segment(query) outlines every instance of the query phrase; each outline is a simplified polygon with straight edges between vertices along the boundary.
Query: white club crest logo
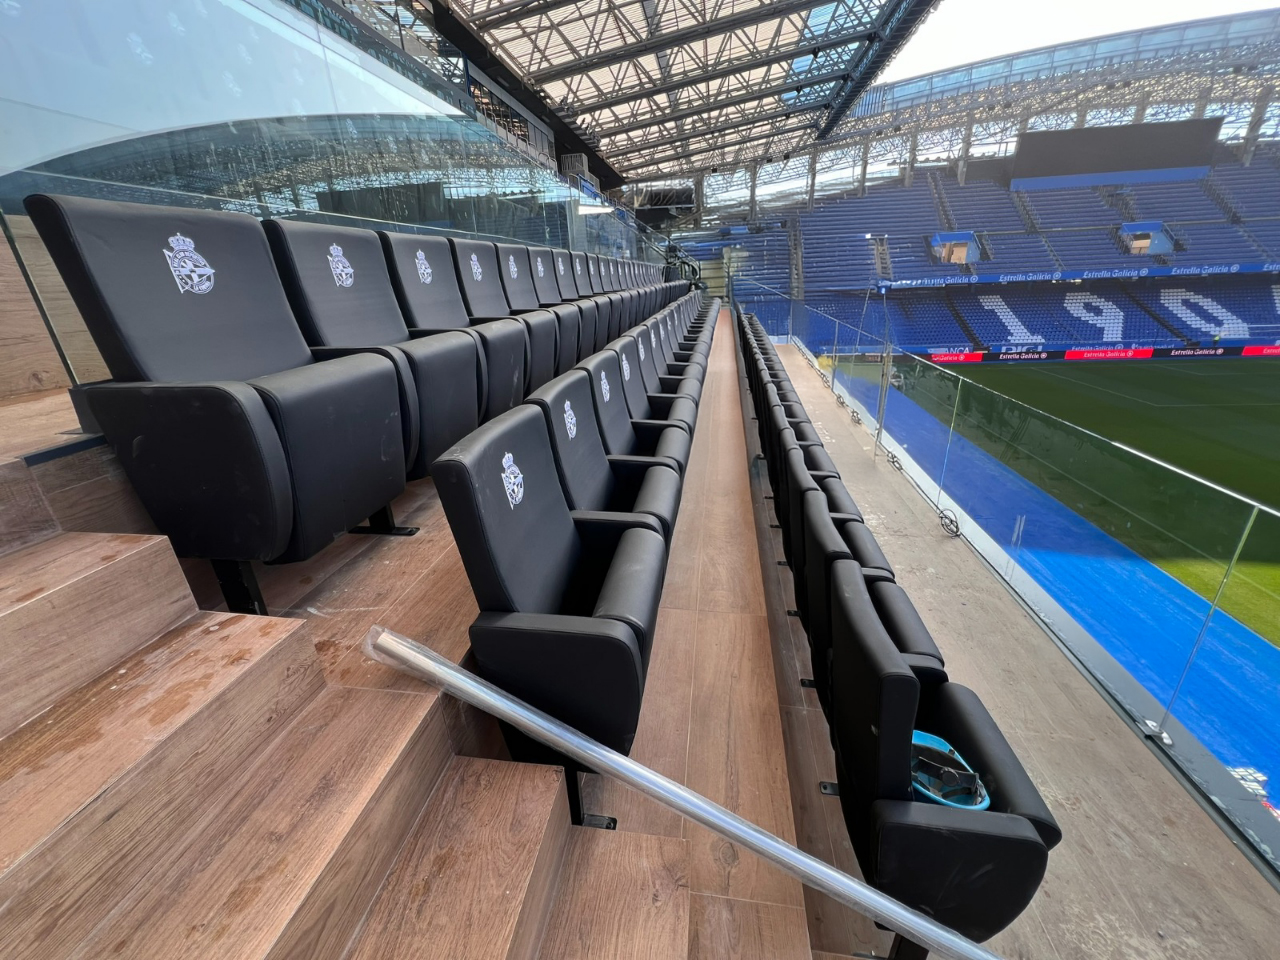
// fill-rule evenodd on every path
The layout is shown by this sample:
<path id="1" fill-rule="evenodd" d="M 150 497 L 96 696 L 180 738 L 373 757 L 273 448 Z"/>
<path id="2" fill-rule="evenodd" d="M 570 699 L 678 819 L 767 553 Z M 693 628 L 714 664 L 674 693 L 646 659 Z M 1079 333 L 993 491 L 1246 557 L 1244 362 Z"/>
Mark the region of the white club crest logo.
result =
<path id="1" fill-rule="evenodd" d="M 575 261 L 575 270 L 578 275 L 582 274 L 581 273 L 581 262 L 576 260 Z"/>
<path id="2" fill-rule="evenodd" d="M 602 370 L 600 377 L 602 395 L 605 402 L 609 402 L 610 398 L 610 387 L 605 372 Z"/>
<path id="3" fill-rule="evenodd" d="M 513 255 L 509 255 L 508 262 L 509 273 L 512 279 L 517 278 L 517 265 Z"/>
<path id="4" fill-rule="evenodd" d="M 536 267 L 537 273 L 540 278 L 545 277 L 545 271 L 542 259 L 540 256 L 536 258 Z"/>
<path id="5" fill-rule="evenodd" d="M 339 287 L 351 287 L 354 282 L 354 269 L 347 259 L 343 255 L 343 249 L 339 246 L 334 244 L 330 246 L 328 260 L 335 283 Z"/>
<path id="6" fill-rule="evenodd" d="M 558 270 L 560 275 L 563 276 L 565 271 L 564 269 L 563 258 L 559 257 L 557 259 L 557 264 Z"/>
<path id="7" fill-rule="evenodd" d="M 470 257 L 470 266 L 473 277 L 476 281 L 480 281 L 482 277 L 482 269 L 477 255 L 473 253 Z"/>
<path id="8" fill-rule="evenodd" d="M 659 324 L 659 333 L 664 342 L 666 338 L 665 331 L 665 326 Z"/>
<path id="9" fill-rule="evenodd" d="M 594 261 L 588 261 L 589 269 L 590 272 L 593 276 L 595 272 L 595 265 Z"/>
<path id="10" fill-rule="evenodd" d="M 176 283 L 181 293 L 206 294 L 214 287 L 214 270 L 203 257 L 196 252 L 193 240 L 185 237 L 179 233 L 169 238 L 170 249 L 163 251 Z"/>
<path id="11" fill-rule="evenodd" d="M 624 351 L 621 355 L 622 363 L 622 368 L 624 375 L 624 380 L 629 382 L 631 374 L 629 362 Z"/>
<path id="12" fill-rule="evenodd" d="M 639 356 L 642 361 L 645 359 L 645 354 L 644 347 L 642 339 L 638 339 L 637 342 L 639 352 Z"/>
<path id="13" fill-rule="evenodd" d="M 416 263 L 417 273 L 421 283 L 426 284 L 431 284 L 433 277 L 432 269 L 423 251 L 419 249 L 416 254 Z"/>
<path id="14" fill-rule="evenodd" d="M 502 479 L 511 510 L 522 501 L 524 494 L 524 478 L 518 467 L 515 465 L 513 455 L 509 451 L 503 455 L 502 464 L 503 468 Z"/>
<path id="15" fill-rule="evenodd" d="M 566 400 L 564 404 L 564 420 L 566 427 L 568 437 L 571 441 L 576 437 L 577 429 L 577 425 L 576 416 L 571 407 L 570 401 Z"/>
<path id="16" fill-rule="evenodd" d="M 652 327 L 649 330 L 651 346 L 656 352 L 657 349 L 657 338 L 654 333 Z"/>

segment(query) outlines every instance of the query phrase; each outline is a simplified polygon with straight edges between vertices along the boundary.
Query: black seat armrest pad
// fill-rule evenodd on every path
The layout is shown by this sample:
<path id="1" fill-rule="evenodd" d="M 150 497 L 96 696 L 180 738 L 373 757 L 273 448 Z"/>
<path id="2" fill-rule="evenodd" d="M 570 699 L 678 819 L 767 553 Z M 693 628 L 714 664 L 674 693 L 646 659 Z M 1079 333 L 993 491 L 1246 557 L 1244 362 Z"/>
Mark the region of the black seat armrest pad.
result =
<path id="1" fill-rule="evenodd" d="M 866 570 L 880 571 L 883 575 L 874 579 L 892 581 L 896 579 L 892 566 L 870 530 L 863 522 L 847 521 L 839 524 L 842 536 L 849 547 L 854 558 Z M 904 652 L 919 652 L 936 654 L 940 660 L 941 656 L 929 637 L 928 646 L 908 649 L 904 648 Z M 928 638 L 928 632 L 921 623 L 913 635 L 922 634 Z"/>
<path id="2" fill-rule="evenodd" d="M 289 547 L 277 561 L 305 559 L 389 503 L 404 490 L 406 474 L 399 411 L 399 389 L 394 366 L 384 357 L 360 353 L 260 377 L 250 381 L 274 422 L 292 471 L 294 503 L 294 527 Z"/>
<path id="3" fill-rule="evenodd" d="M 652 515 L 660 521 L 665 539 L 670 541 L 679 509 L 682 492 L 682 478 L 674 468 L 667 464 L 649 467 L 642 475 L 641 482 L 630 508 L 636 512 Z"/>
<path id="4" fill-rule="evenodd" d="M 614 477 L 620 496 L 634 498 L 639 495 L 642 487 L 651 470 L 656 468 L 674 474 L 676 482 L 680 484 L 680 476 L 668 461 L 652 457 L 609 455 L 607 459 Z"/>
<path id="5" fill-rule="evenodd" d="M 920 682 L 922 687 L 948 682 L 948 676 L 941 661 L 934 657 L 924 654 L 904 654 L 903 659 L 907 664 Z"/>
<path id="6" fill-rule="evenodd" d="M 827 480 L 833 479 L 840 480 L 839 474 L 828 471 L 810 471 L 810 475 L 816 482 L 820 483 Z M 835 516 L 840 516 L 847 519 L 847 515 L 832 515 Z"/>
<path id="7" fill-rule="evenodd" d="M 686 431 L 666 421 L 632 420 L 632 426 L 637 442 L 637 451 L 643 456 L 655 456 L 673 463 L 682 475 L 687 464 L 691 445 L 691 438 Z"/>
<path id="8" fill-rule="evenodd" d="M 919 721 L 921 728 L 945 738 L 981 777 L 991 796 L 991 809 L 1025 818 L 1032 823 L 1047 848 L 1052 849 L 1061 839 L 1061 829 L 1023 766 L 991 716 L 973 691 L 956 683 L 948 683 L 936 688 L 933 696 L 922 697 Z"/>
<path id="9" fill-rule="evenodd" d="M 924 622 L 903 588 L 894 582 L 876 582 L 867 585 L 881 621 L 901 652 L 929 656 L 945 665 L 945 659 Z M 864 542 L 854 541 L 850 546 L 855 550 L 867 551 Z M 847 527 L 843 532 L 847 539 L 853 528 Z M 862 566 L 874 566 L 863 560 Z"/>
<path id="10" fill-rule="evenodd" d="M 700 385 L 694 380 L 679 374 L 673 375 L 660 374 L 658 378 L 662 391 L 666 393 L 681 394 L 693 397 L 700 393 Z"/>
<path id="11" fill-rule="evenodd" d="M 484 379 L 483 346 L 473 330 L 441 332 L 427 339 L 416 339 L 399 346 L 412 370 L 419 398 L 420 418 L 420 442 L 418 462 L 428 468 L 445 451 L 479 426 Z"/>
<path id="12" fill-rule="evenodd" d="M 647 394 L 651 410 L 660 419 L 665 419 L 669 424 L 680 425 L 691 432 L 696 425 L 699 408 L 692 398 L 684 395 L 663 393 L 663 394 Z"/>
<path id="13" fill-rule="evenodd" d="M 419 463 L 418 458 L 420 431 L 420 408 L 415 379 L 408 359 L 403 351 L 394 346 L 336 347 L 320 346 L 309 349 L 318 362 L 361 353 L 367 353 L 385 357 L 396 367 L 399 388 L 401 420 L 406 462 L 411 479 L 419 479 L 426 476 L 430 461 Z"/>
<path id="14" fill-rule="evenodd" d="M 250 385 L 236 382 L 200 383 L 103 383 L 83 387 L 89 407 L 157 528 L 171 539 L 178 556 L 220 559 L 273 559 L 285 550 L 292 531 L 293 501 L 289 466 L 275 426 L 260 396 Z"/>
<path id="15" fill-rule="evenodd" d="M 616 552 L 618 545 L 626 531 L 635 528 L 646 529 L 661 536 L 662 532 L 661 524 L 651 515 L 634 512 L 596 511 L 575 511 L 571 515 L 582 543 L 584 559 L 597 563 L 608 563 L 610 557 Z"/>
<path id="16" fill-rule="evenodd" d="M 879 800 L 870 805 L 871 864 L 862 864 L 868 883 L 978 941 L 986 940 L 1004 928 L 1027 907 L 1043 879 L 1049 852 L 1030 822 L 1022 817 L 999 812 L 963 810 L 925 802 L 905 800 Z"/>
<path id="17" fill-rule="evenodd" d="M 634 527 L 623 532 L 596 600 L 593 617 L 612 619 L 628 624 L 635 632 L 647 668 L 665 576 L 667 552 L 665 538 L 649 529 Z"/>
<path id="18" fill-rule="evenodd" d="M 609 619 L 521 613 L 481 613 L 470 628 L 471 647 L 480 676 L 616 751 L 628 753 L 634 737 L 644 690 L 644 665 L 640 645 L 628 624 Z"/>
<path id="19" fill-rule="evenodd" d="M 863 517 L 858 506 L 842 481 L 837 478 L 827 478 L 819 483 L 827 498 L 831 513 L 855 517 L 861 521 Z"/>

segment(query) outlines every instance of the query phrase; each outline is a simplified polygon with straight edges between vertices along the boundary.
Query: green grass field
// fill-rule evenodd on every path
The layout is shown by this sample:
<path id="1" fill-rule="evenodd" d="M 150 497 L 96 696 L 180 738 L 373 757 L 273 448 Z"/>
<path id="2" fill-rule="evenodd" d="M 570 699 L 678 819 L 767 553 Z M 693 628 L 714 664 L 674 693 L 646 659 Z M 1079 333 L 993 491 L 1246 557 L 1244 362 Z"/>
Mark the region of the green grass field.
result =
<path id="1" fill-rule="evenodd" d="M 966 365 L 956 372 L 996 392 L 1110 440 L 1120 442 L 1280 511 L 1280 360 L 1231 358 L 1206 360 Z M 1238 502 L 1019 409 L 986 392 L 969 388 L 967 401 L 963 388 L 957 430 L 1204 596 L 1213 598 L 1250 510 Z M 1280 517 L 1261 512 L 1222 600 L 1223 609 L 1280 645 Z M 898 364 L 905 377 L 904 391 L 943 420 L 952 405 L 953 383 L 929 367 Z"/>
<path id="2" fill-rule="evenodd" d="M 1231 359 L 1023 364 L 973 364 L 960 371 L 966 378 L 1115 441 L 1119 441 L 1280 510 L 1280 359 Z"/>

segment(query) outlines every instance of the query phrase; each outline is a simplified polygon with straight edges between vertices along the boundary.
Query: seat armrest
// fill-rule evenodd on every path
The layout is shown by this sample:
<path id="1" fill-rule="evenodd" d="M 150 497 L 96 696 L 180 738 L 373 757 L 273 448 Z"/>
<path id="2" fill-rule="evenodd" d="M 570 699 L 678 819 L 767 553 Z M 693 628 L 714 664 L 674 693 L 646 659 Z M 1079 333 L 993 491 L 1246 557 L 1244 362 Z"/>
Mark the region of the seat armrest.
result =
<path id="1" fill-rule="evenodd" d="M 923 654 L 905 653 L 901 656 L 920 682 L 922 687 L 944 683 L 948 682 L 948 676 L 942 663 L 937 659 L 931 656 Z"/>
<path id="2" fill-rule="evenodd" d="M 921 697 L 920 728 L 945 738 L 981 777 L 991 796 L 991 809 L 1022 817 L 1032 823 L 1047 848 L 1052 849 L 1061 839 L 1061 829 L 1023 766 L 991 716 L 974 692 L 956 683 L 948 683 L 937 688 L 935 697 Z"/>
<path id="3" fill-rule="evenodd" d="M 380 356 L 390 360 L 396 368 L 399 388 L 401 423 L 406 465 L 412 465 L 416 458 L 421 435 L 420 410 L 416 384 L 409 362 L 402 351 L 392 346 L 335 347 L 331 346 L 310 347 L 313 357 L 319 362 L 364 353 Z"/>
<path id="4" fill-rule="evenodd" d="M 626 531 L 633 528 L 647 529 L 661 536 L 662 530 L 660 523 L 652 516 L 646 514 L 606 511 L 571 511 L 571 516 L 582 542 L 584 553 L 594 561 L 601 560 L 607 563 L 616 550 L 618 543 Z"/>
<path id="5" fill-rule="evenodd" d="M 290 470 L 277 430 L 260 396 L 250 385 L 238 381 L 172 384 L 107 382 L 84 387 L 87 403 L 158 530 L 170 538 L 178 556 L 218 559 L 273 559 L 286 549 L 292 530 L 293 502 Z"/>
<path id="6" fill-rule="evenodd" d="M 615 620 L 542 614 L 481 612 L 469 629 L 471 647 L 479 674 L 510 693 L 616 751 L 628 753 L 635 735 L 644 688 L 644 665 L 638 641 L 629 625 Z"/>
<path id="7" fill-rule="evenodd" d="M 828 471 L 809 471 L 810 475 L 817 483 L 827 479 L 839 479 L 839 474 Z M 839 514 L 841 515 L 833 515 L 833 518 L 839 517 L 842 521 L 851 519 L 850 515 Z"/>
<path id="8" fill-rule="evenodd" d="M 667 555 L 665 537 L 648 529 L 633 527 L 624 531 L 620 538 L 599 592 L 592 617 L 617 620 L 630 626 L 635 632 L 646 670 L 655 629 L 665 575 Z"/>
<path id="9" fill-rule="evenodd" d="M 1048 850 L 1032 825 L 1026 818 L 1008 813 L 966 810 L 910 800 L 877 800 L 871 806 L 869 819 L 871 863 L 862 864 L 868 883 L 975 940 L 984 941 L 1006 927 L 1026 908 L 1040 885 L 1047 867 Z"/>

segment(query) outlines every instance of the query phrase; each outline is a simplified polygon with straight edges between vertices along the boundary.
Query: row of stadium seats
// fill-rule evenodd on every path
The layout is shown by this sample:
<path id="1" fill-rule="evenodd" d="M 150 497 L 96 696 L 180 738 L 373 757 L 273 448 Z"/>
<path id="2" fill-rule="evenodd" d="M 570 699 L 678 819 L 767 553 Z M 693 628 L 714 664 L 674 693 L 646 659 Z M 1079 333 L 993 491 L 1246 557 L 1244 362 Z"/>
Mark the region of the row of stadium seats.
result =
<path id="1" fill-rule="evenodd" d="M 254 218 L 236 213 L 34 195 L 25 204 L 113 377 L 82 388 L 85 401 L 157 527 L 181 556 L 211 559 L 231 610 L 266 612 L 249 561 L 279 563 L 308 559 L 347 530 L 400 535 L 389 505 L 444 449 L 680 297 L 686 285 L 662 282 L 657 267 L 557 250 Z"/>
<path id="2" fill-rule="evenodd" d="M 677 515 L 719 301 L 694 291 L 620 336 L 530 395 L 527 401 L 474 430 L 438 458 L 431 472 L 480 611 L 469 632 L 476 669 L 486 679 L 616 751 L 629 753 L 638 722 L 672 534 Z M 573 822 L 584 822 L 575 764 L 509 729 L 504 732 L 514 760 L 565 765 Z"/>
<path id="3" fill-rule="evenodd" d="M 1030 903 L 1046 871 L 1049 851 L 1062 839 L 1059 827 L 1000 730 L 972 691 L 948 679 L 944 658 L 895 575 L 825 449 L 765 332 L 752 315 L 741 315 L 737 330 L 786 556 L 795 586 L 797 613 L 808 635 L 816 690 L 828 722 L 835 752 L 840 799 L 849 835 L 865 879 L 871 885 L 975 940 L 984 941 L 1009 925 Z M 940 774 L 943 798 L 926 799 L 916 784 L 932 776 L 914 741 L 938 736 L 965 759 L 982 784 L 961 801 L 954 774 Z"/>

